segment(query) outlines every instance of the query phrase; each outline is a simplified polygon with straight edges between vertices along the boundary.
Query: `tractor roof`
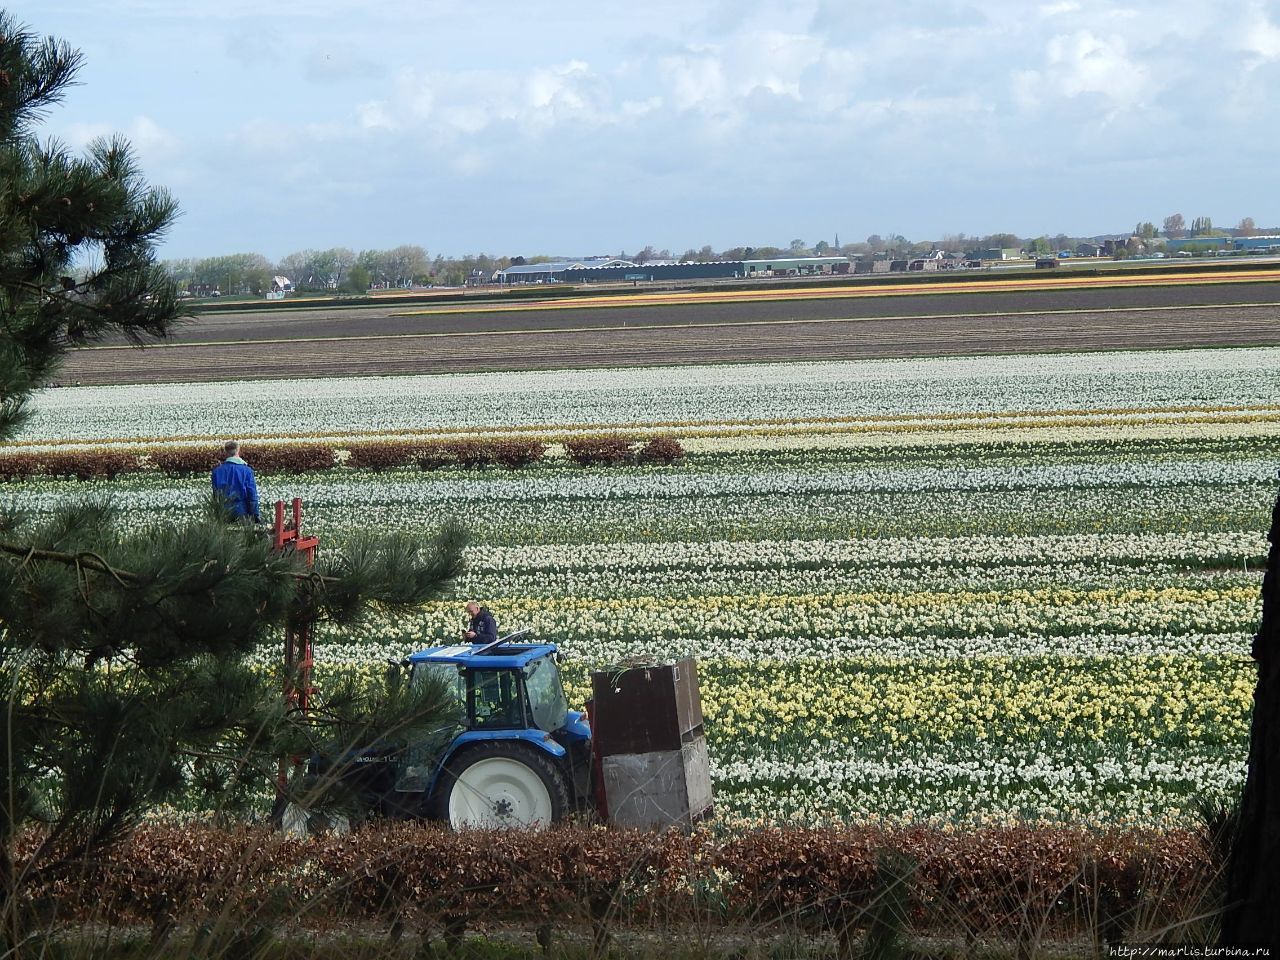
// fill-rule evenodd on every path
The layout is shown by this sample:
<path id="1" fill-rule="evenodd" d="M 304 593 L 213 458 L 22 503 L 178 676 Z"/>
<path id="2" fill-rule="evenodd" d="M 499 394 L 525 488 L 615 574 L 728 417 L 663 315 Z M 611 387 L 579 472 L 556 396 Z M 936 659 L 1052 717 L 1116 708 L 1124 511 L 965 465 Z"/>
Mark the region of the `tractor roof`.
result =
<path id="1" fill-rule="evenodd" d="M 461 644 L 428 648 L 410 655 L 408 659 L 413 663 L 448 663 L 476 668 L 503 669 L 519 669 L 536 660 L 556 652 L 558 648 L 553 644 L 530 644 L 506 643 L 483 653 L 484 644 Z"/>

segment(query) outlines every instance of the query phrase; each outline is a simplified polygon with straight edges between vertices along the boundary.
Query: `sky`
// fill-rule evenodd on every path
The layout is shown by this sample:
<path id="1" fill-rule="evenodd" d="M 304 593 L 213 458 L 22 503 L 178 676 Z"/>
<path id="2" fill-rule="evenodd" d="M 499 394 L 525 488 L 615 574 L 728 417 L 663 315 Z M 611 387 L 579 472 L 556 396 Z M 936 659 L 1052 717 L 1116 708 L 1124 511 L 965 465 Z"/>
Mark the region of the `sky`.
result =
<path id="1" fill-rule="evenodd" d="M 1280 225 L 1280 194 L 1274 182 L 1280 122 L 1280 1 L 966 0 L 653 0 L 564 4 L 453 0 L 10 0 L 5 8 L 36 33 L 63 38 L 86 56 L 79 82 L 40 130 L 77 150 L 94 137 L 119 131 L 129 137 L 151 182 L 171 189 L 184 212 L 160 249 L 167 258 L 257 251 L 274 259 L 303 248 L 423 246 L 433 255 L 606 255 L 650 245 L 671 249 L 862 240 L 874 233 L 932 240 L 948 234 L 1090 235 L 1121 231 L 1178 212 L 1229 227 L 1248 215 L 1264 226 Z"/>

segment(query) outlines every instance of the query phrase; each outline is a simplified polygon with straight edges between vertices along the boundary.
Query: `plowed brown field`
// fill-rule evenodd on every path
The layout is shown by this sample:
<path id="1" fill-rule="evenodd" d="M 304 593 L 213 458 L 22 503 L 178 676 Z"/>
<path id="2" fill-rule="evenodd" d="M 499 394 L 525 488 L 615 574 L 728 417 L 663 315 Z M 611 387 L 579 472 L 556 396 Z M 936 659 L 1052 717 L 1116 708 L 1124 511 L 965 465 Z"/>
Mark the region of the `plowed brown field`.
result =
<path id="1" fill-rule="evenodd" d="M 77 350 L 64 366 L 59 383 L 115 383 L 454 372 L 770 360 L 823 359 L 1210 346 L 1280 345 L 1280 282 L 938 293 L 884 297 L 805 297 L 662 302 L 615 300 L 606 305 L 573 304 L 487 309 L 471 304 L 406 315 L 404 303 L 373 307 L 300 309 L 205 315 L 182 328 L 170 342 L 144 349 L 112 344 Z"/>

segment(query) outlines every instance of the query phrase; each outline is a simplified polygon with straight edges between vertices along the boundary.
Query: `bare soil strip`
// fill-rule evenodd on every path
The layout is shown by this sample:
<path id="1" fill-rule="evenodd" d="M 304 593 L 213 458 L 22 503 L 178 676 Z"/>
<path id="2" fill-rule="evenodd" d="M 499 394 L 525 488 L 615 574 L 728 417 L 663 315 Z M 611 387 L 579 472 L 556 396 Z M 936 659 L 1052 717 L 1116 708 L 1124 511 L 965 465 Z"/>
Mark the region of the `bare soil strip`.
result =
<path id="1" fill-rule="evenodd" d="M 956 293 L 1059 291 L 1074 289 L 1247 283 L 1280 279 L 1273 268 L 1228 273 L 1218 272 L 1156 273 L 1133 275 L 1108 275 L 1038 274 L 1034 276 L 970 276 L 950 281 L 933 278 L 923 283 L 919 277 L 896 283 L 868 285 L 819 285 L 800 287 L 781 287 L 770 284 L 744 289 L 740 286 L 728 289 L 686 289 L 639 291 L 621 297 L 616 293 L 596 296 L 559 297 L 499 305 L 502 310 L 570 310 L 594 306 L 617 307 L 645 304 L 657 305 L 730 303 L 746 301 L 863 298 L 891 298 L 901 296 L 950 295 Z M 452 303 L 407 308 L 403 315 L 433 314 L 482 310 L 485 305 Z"/>
<path id="2" fill-rule="evenodd" d="M 794 321 L 994 315 L 1201 306 L 1280 305 L 1280 283 L 1260 282 L 1225 286 L 1206 285 L 938 294 L 856 299 L 752 300 L 735 303 L 708 302 L 644 305 L 638 299 L 624 298 L 627 307 L 542 311 L 526 307 L 520 310 L 474 310 L 464 313 L 405 316 L 395 303 L 370 307 L 274 310 L 204 315 L 179 329 L 172 342 L 179 343 L 286 340 L 331 337 L 361 337 L 435 333 L 470 333 L 483 331 L 629 327 L 655 325 Z"/>
<path id="3" fill-rule="evenodd" d="M 1275 297 L 1276 288 L 1263 284 L 1253 305 L 1190 306 L 1185 309 L 1150 309 L 1176 305 L 1159 303 L 1117 309 L 1113 302 L 1099 310 L 1064 313 L 949 314 L 929 317 L 871 316 L 831 319 L 792 316 L 799 304 L 737 304 L 726 307 L 704 306 L 684 315 L 696 325 L 673 324 L 672 308 L 662 308 L 650 323 L 584 324 L 588 329 L 566 329 L 560 314 L 554 329 L 530 336 L 526 327 L 510 333 L 512 316 L 501 317 L 505 329 L 451 329 L 444 339 L 436 328 L 414 332 L 403 325 L 425 318 L 382 318 L 397 323 L 393 340 L 376 332 L 316 340 L 316 326 L 275 320 L 276 341 L 286 322 L 298 342 L 209 341 L 208 331 L 195 342 L 164 349 L 80 350 L 68 360 L 57 382 L 90 384 L 376 375 L 808 359 L 841 359 L 1222 346 L 1280 345 L 1280 307 L 1261 296 Z M 1222 294 L 1213 288 L 1185 287 L 1087 293 L 1173 294 L 1195 300 L 1197 294 Z M 1030 301 L 1063 310 L 1062 293 L 1048 302 L 1023 294 L 1014 305 L 1025 309 Z M 772 309 L 775 317 L 757 316 L 749 327 L 740 325 L 748 307 Z M 824 306 L 820 300 L 803 303 L 804 308 Z M 634 311 L 609 311 L 612 319 Z M 850 300 L 834 306 L 847 313 Z M 988 312 L 993 295 L 981 298 Z M 1241 287 L 1229 291 L 1237 302 Z"/>

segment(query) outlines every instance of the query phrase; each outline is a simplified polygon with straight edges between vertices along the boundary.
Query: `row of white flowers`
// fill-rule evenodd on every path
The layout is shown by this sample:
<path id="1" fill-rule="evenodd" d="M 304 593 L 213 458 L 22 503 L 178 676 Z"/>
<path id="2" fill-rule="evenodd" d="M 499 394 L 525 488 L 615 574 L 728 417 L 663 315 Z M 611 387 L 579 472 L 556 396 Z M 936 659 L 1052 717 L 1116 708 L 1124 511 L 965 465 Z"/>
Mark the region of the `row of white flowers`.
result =
<path id="1" fill-rule="evenodd" d="M 409 377 L 320 379 L 305 381 L 62 388 L 43 392 L 32 406 L 35 414 L 22 436 L 28 439 L 80 439 L 142 436 L 271 434 L 285 423 L 297 431 L 389 432 L 409 428 L 501 425 L 725 420 L 745 417 L 806 420 L 830 416 L 990 411 L 1100 409 L 1134 405 L 1180 407 L 1191 397 L 1210 405 L 1268 405 L 1280 394 L 1280 349 L 1162 351 L 778 364 L 757 364 Z"/>
<path id="2" fill-rule="evenodd" d="M 1083 592 L 1101 589 L 1120 590 L 1140 588 L 1152 583 L 1195 590 L 1229 590 L 1243 585 L 1255 590 L 1260 580 L 1260 569 L 1202 572 L 1165 564 L 1121 566 L 1067 562 L 1059 565 L 938 567 L 921 568 L 896 566 L 782 571 L 745 568 L 701 571 L 671 570 L 630 576 L 606 569 L 575 573 L 506 572 L 502 575 L 467 573 L 456 583 L 456 595 L 485 598 L 491 603 L 510 598 L 552 599 L 563 596 L 602 601 L 648 597 L 678 604 L 696 604 L 701 596 L 899 594 L 908 591 L 930 595 L 961 591 L 976 593 L 1007 590 L 1043 591 L 1062 588 Z"/>
<path id="3" fill-rule="evenodd" d="M 1197 485 L 1268 485 L 1274 481 L 1274 464 L 1263 459 L 1175 463 L 1034 463 L 1005 466 L 909 466 L 898 469 L 871 466 L 862 469 L 766 470 L 737 473 L 706 470 L 669 471 L 624 469 L 594 472 L 436 478 L 429 476 L 351 476 L 302 475 L 292 478 L 276 478 L 262 489 L 266 500 L 278 490 L 317 505 L 408 506 L 435 504 L 525 502 L 568 500 L 595 501 L 649 498 L 676 500 L 728 497 L 779 497 L 896 492 L 912 493 L 989 492 L 1140 487 L 1145 489 Z M 110 482 L 97 485 L 93 492 L 136 509 L 140 501 L 149 509 L 189 506 L 204 483 L 167 484 L 158 480 L 151 484 Z M 38 510 L 48 505 L 47 485 L 15 485 L 5 496 L 14 507 Z M 82 497 L 89 488 L 77 487 L 66 492 Z"/>
<path id="4" fill-rule="evenodd" d="M 1230 633 L 1136 634 L 1094 633 L 1072 636 L 974 634 L 961 636 L 863 635 L 855 637 L 828 637 L 748 638 L 729 636 L 686 636 L 658 641 L 641 637 L 611 640 L 539 634 L 538 639 L 560 642 L 567 657 L 588 665 L 619 662 L 644 650 L 666 657 L 731 658 L 737 660 L 778 660 L 880 656 L 894 658 L 1055 657 L 1115 657 L 1170 656 L 1197 657 L 1221 655 L 1249 656 L 1251 637 L 1249 630 Z M 365 628 L 358 636 L 330 639 L 325 634 L 316 647 L 318 661 L 327 667 L 362 667 L 400 658 L 425 647 L 453 641 L 458 623 L 450 621 L 434 630 L 418 629 L 403 624 Z M 264 665 L 276 664 L 281 654 L 274 645 L 260 649 L 255 657 Z"/>
<path id="5" fill-rule="evenodd" d="M 1151 488 L 1114 486 L 1067 490 L 955 491 L 941 497 L 937 491 L 814 492 L 809 494 L 652 497 L 528 501 L 519 499 L 448 500 L 449 488 L 466 486 L 467 479 L 434 480 L 430 498 L 415 497 L 416 485 L 402 478 L 393 481 L 406 500 L 383 494 L 384 478 L 266 477 L 261 487 L 263 501 L 304 496 L 309 528 L 331 543 L 354 532 L 382 528 L 432 529 L 449 516 L 467 523 L 476 544 L 586 544 L 610 541 L 672 541 L 878 538 L 927 531 L 930 535 L 962 538 L 982 531 L 1019 536 L 1037 532 L 1110 531 L 1263 530 L 1274 496 L 1271 483 L 1205 484 Z M 38 481 L 3 485 L 6 507 L 41 514 L 63 503 L 88 497 L 118 504 L 129 524 L 141 528 L 184 519 L 209 496 L 205 479 L 175 482 L 157 478 L 94 482 Z M 584 489 L 592 482 L 590 473 L 581 474 Z M 1267 469 L 1265 462 L 1256 461 L 1258 474 Z"/>
<path id="6" fill-rule="evenodd" d="M 1268 545 L 1260 532 L 1042 535 L 1038 536 L 904 537 L 852 540 L 781 540 L 635 543 L 558 544 L 485 548 L 468 553 L 469 566 L 477 575 L 532 571 L 553 576 L 600 570 L 621 576 L 667 570 L 704 571 L 724 569 L 766 568 L 770 570 L 827 569 L 837 565 L 868 566 L 891 564 L 906 566 L 1033 563 L 1051 560 L 1059 563 L 1080 560 L 1095 563 L 1124 560 L 1152 563 L 1220 558 L 1238 561 L 1264 554 Z"/>
<path id="7" fill-rule="evenodd" d="M 1037 744 L 1023 749 L 976 744 L 923 753 L 913 746 L 882 750 L 874 746 L 816 742 L 785 754 L 758 753 L 746 759 L 712 755 L 718 807 L 727 815 L 771 822 L 789 819 L 808 821 L 880 820 L 987 823 L 1008 820 L 1087 823 L 1195 824 L 1188 802 L 1198 798 L 1228 799 L 1239 789 L 1245 766 L 1243 753 L 1219 754 L 1186 748 L 1135 751 L 1120 749 L 1100 757 L 1080 758 L 1075 745 Z"/>

